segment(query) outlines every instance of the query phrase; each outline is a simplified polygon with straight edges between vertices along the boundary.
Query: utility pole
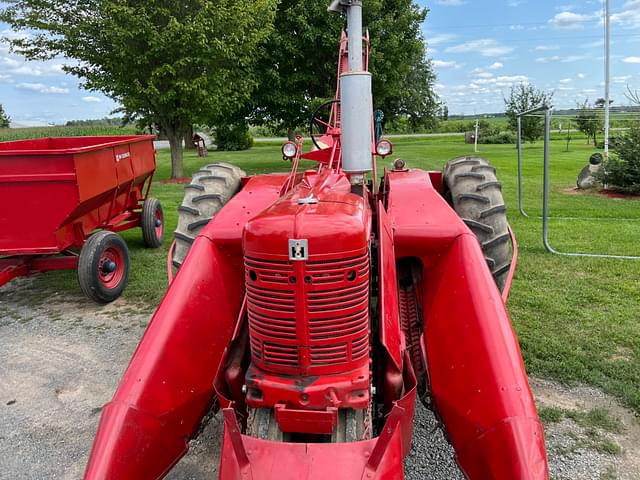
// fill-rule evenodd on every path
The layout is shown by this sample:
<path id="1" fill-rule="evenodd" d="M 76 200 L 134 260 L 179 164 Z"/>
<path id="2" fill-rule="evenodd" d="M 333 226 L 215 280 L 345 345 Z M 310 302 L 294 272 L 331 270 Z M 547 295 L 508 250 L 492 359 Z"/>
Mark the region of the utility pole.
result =
<path id="1" fill-rule="evenodd" d="M 478 149 L 478 141 L 479 125 L 479 121 L 480 120 L 476 119 L 475 127 L 474 146 L 474 152 L 477 153 Z"/>
<path id="2" fill-rule="evenodd" d="M 611 40 L 610 23 L 610 0 L 605 0 L 605 79 L 605 102 L 604 151 L 605 160 L 609 158 L 609 142 L 610 120 L 610 45 Z"/>

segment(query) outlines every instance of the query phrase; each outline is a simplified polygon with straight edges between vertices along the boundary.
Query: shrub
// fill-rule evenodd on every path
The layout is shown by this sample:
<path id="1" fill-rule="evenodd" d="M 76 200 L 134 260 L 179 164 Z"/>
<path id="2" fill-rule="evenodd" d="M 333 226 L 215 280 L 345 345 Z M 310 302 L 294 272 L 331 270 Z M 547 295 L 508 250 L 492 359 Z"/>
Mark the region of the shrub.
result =
<path id="1" fill-rule="evenodd" d="M 604 162 L 603 167 L 599 176 L 601 181 L 605 184 L 610 186 L 616 190 L 625 193 L 640 194 L 640 123 L 633 126 L 630 131 L 616 142 L 616 153 L 610 156 L 608 160 Z"/>
<path id="2" fill-rule="evenodd" d="M 287 137 L 288 133 L 288 129 L 282 125 L 270 124 L 264 124 L 251 127 L 249 131 L 252 136 L 257 137 Z M 304 131 L 306 136 L 308 129 L 308 125 L 304 125 L 306 126 L 296 128 L 295 131 Z"/>
<path id="3" fill-rule="evenodd" d="M 609 140 L 609 149 L 612 150 L 617 150 L 621 140 L 623 140 L 619 137 L 610 137 Z M 599 149 L 604 149 L 604 139 L 602 142 L 599 142 L 594 146 Z"/>
<path id="4" fill-rule="evenodd" d="M 507 131 L 495 133 L 488 135 L 484 136 L 480 135 L 478 140 L 480 144 L 516 144 L 516 137 L 514 133 Z"/>
<path id="5" fill-rule="evenodd" d="M 487 138 L 497 136 L 500 132 L 500 127 L 487 120 L 479 120 L 478 125 L 479 143 L 489 143 L 487 142 L 482 142 L 482 138 L 485 137 Z M 470 122 L 470 131 L 475 131 L 475 122 Z"/>
<path id="6" fill-rule="evenodd" d="M 218 150 L 229 151 L 249 150 L 253 145 L 253 139 L 246 124 L 231 124 L 217 127 L 215 133 L 215 142 Z"/>

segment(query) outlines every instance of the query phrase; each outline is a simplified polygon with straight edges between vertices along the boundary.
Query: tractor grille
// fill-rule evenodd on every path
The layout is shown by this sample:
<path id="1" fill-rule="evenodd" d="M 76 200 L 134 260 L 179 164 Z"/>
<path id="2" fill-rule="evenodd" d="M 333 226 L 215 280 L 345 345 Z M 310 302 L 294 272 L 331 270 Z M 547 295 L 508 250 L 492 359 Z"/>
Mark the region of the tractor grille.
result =
<path id="1" fill-rule="evenodd" d="M 248 314 L 250 331 L 252 359 L 256 365 L 268 371 L 298 375 L 318 373 L 337 373 L 350 370 L 368 362 L 369 352 L 369 259 L 367 251 L 363 255 L 346 259 L 297 262 L 267 260 L 250 257 L 245 257 Z"/>

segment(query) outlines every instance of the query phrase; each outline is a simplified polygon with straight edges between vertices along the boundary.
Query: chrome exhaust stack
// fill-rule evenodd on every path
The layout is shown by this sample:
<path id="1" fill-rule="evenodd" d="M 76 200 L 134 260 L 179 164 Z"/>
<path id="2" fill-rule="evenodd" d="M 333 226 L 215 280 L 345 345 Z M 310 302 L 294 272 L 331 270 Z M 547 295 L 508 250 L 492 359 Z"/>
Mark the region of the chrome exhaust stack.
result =
<path id="1" fill-rule="evenodd" d="M 348 40 L 348 72 L 343 73 L 340 79 L 340 99 L 342 138 L 342 167 L 343 171 L 361 179 L 364 174 L 373 170 L 372 139 L 372 114 L 373 110 L 372 89 L 372 78 L 370 73 L 364 70 L 363 61 L 363 23 L 362 18 L 363 0 L 334 0 L 329 8 L 330 11 L 341 12 L 346 11 Z"/>

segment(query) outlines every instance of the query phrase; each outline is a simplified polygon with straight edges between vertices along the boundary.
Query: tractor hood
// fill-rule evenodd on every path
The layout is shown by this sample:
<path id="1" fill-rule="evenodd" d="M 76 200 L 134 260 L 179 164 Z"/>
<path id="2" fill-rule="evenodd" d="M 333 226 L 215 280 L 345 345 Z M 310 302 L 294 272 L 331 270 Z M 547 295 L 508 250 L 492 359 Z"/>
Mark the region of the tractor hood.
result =
<path id="1" fill-rule="evenodd" d="M 245 255 L 286 261 L 290 259 L 290 241 L 299 240 L 306 240 L 302 259 L 309 258 L 320 260 L 327 258 L 337 258 L 349 253 L 362 254 L 367 250 L 371 227 L 370 211 L 364 197 L 351 193 L 351 185 L 343 174 L 327 173 L 306 172 L 300 183 L 289 193 L 247 223 L 244 230 L 243 244 Z"/>

